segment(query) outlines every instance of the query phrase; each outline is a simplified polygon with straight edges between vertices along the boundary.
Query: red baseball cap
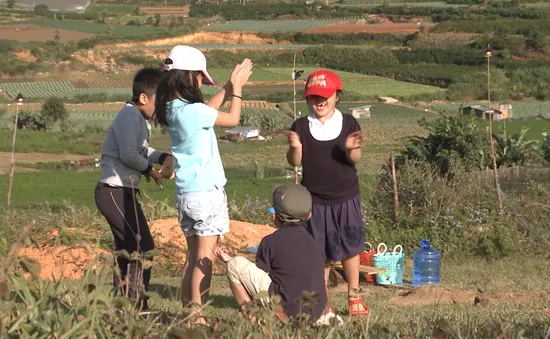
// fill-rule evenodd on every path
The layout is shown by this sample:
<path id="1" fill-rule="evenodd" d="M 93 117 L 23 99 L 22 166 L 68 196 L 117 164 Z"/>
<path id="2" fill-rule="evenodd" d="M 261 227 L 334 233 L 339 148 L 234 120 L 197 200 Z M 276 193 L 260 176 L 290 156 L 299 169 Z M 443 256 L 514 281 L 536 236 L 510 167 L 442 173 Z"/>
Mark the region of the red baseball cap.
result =
<path id="1" fill-rule="evenodd" d="M 315 95 L 327 98 L 331 97 L 337 90 L 342 90 L 343 86 L 341 81 L 338 75 L 331 71 L 322 69 L 314 72 L 309 75 L 306 81 L 305 87 L 305 91 L 304 96 L 306 97 L 311 95 Z"/>

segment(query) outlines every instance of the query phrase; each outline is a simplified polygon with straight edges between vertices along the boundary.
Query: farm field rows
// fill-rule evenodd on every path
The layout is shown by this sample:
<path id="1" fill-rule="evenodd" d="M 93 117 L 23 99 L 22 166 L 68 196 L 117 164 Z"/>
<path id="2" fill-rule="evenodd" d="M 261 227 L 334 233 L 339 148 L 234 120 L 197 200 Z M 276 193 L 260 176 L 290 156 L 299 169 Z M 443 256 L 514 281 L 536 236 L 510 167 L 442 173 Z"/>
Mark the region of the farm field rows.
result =
<path id="1" fill-rule="evenodd" d="M 130 79 L 106 79 L 102 81 L 88 81 L 82 79 L 73 81 L 25 82 L 8 82 L 0 83 L 0 89 L 7 91 L 12 98 L 20 91 L 29 98 L 44 98 L 50 96 L 57 96 L 71 98 L 79 95 L 103 93 L 122 95 L 130 95 L 131 90 Z M 416 84 L 392 80 L 385 78 L 340 71 L 336 71 L 343 79 L 348 80 L 345 90 L 368 97 L 377 96 L 404 96 L 440 93 L 444 91 L 437 87 Z M 288 85 L 287 90 L 291 90 L 291 70 L 282 68 L 259 68 L 254 69 L 250 82 L 262 82 L 262 85 L 271 86 L 283 83 Z M 218 86 L 222 86 L 229 77 L 232 69 L 208 69 Z M 303 82 L 314 68 L 305 68 L 305 73 L 297 80 L 297 88 L 303 87 Z M 204 95 L 211 95 L 217 91 L 217 87 L 203 86 Z M 250 84 L 246 88 L 261 91 L 260 84 Z"/>
<path id="2" fill-rule="evenodd" d="M 528 102 L 512 102 L 512 119 L 521 118 L 535 117 L 540 115 L 550 120 L 550 101 L 532 101 Z M 460 107 L 466 106 L 470 103 L 449 103 L 447 104 L 438 104 L 432 106 L 434 109 L 450 113 L 456 113 Z M 479 103 L 482 105 L 486 105 L 486 103 Z"/>
<path id="3" fill-rule="evenodd" d="M 55 40 L 57 34 L 59 34 L 59 41 L 64 42 L 75 41 L 93 36 L 93 34 L 79 31 L 78 30 L 60 29 L 49 27 L 40 26 L 32 24 L 22 24 L 18 23 L 15 24 L 0 26 L 0 36 L 4 39 L 15 40 L 23 42 L 34 41 L 46 42 Z"/>
<path id="4" fill-rule="evenodd" d="M 248 20 L 235 20 L 230 22 L 209 25 L 202 28 L 202 30 L 209 31 L 228 31 L 251 32 L 299 32 L 303 30 L 324 26 L 346 20 L 278 20 L 270 21 Z"/>
<path id="5" fill-rule="evenodd" d="M 57 11 L 62 10 L 62 11 L 78 13 L 83 13 L 86 7 L 90 2 L 90 0 L 41 0 L 38 2 L 35 0 L 17 0 L 15 3 L 17 8 L 22 8 L 27 10 L 31 10 L 38 4 L 42 4 L 47 5 L 49 9 L 53 11 Z"/>

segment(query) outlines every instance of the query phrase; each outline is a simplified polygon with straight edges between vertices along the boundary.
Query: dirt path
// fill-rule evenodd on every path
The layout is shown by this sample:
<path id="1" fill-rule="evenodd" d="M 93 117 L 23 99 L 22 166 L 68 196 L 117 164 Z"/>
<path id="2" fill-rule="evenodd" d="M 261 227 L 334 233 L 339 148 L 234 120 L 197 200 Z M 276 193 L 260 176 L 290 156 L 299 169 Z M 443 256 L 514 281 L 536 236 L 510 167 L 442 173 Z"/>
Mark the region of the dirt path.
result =
<path id="1" fill-rule="evenodd" d="M 52 162 L 70 160 L 82 160 L 96 157 L 93 155 L 65 154 L 37 153 L 16 153 L 15 156 L 16 167 L 16 171 L 25 172 L 36 171 L 38 170 L 27 168 L 21 167 L 17 167 L 17 163 L 32 163 L 30 164 L 41 162 Z M 11 152 L 0 152 L 0 163 L 5 164 L 5 166 L 0 166 L 0 174 L 6 174 L 11 160 Z"/>

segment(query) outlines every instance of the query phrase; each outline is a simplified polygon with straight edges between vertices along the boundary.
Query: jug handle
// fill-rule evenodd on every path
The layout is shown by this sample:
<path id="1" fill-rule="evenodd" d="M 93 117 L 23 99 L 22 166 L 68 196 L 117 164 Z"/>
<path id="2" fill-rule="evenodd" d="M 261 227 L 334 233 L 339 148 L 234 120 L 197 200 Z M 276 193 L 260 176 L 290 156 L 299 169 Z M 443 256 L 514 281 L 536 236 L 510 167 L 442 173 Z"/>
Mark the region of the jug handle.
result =
<path id="1" fill-rule="evenodd" d="M 367 241 L 364 243 L 369 246 L 369 251 L 367 252 L 366 250 L 364 251 L 368 253 L 369 252 L 373 249 L 373 248 L 371 243 Z"/>
<path id="2" fill-rule="evenodd" d="M 378 255 L 379 254 L 385 254 L 387 250 L 387 246 L 383 243 L 380 243 L 377 248 Z M 382 246 L 384 247 L 384 251 L 382 252 L 380 251 L 380 247 Z"/>
<path id="3" fill-rule="evenodd" d="M 403 251 L 403 249 L 401 245 L 398 245 L 393 249 L 393 253 L 392 254 L 396 255 L 396 249 L 399 248 L 400 250 L 398 254 L 397 255 L 401 255 Z"/>

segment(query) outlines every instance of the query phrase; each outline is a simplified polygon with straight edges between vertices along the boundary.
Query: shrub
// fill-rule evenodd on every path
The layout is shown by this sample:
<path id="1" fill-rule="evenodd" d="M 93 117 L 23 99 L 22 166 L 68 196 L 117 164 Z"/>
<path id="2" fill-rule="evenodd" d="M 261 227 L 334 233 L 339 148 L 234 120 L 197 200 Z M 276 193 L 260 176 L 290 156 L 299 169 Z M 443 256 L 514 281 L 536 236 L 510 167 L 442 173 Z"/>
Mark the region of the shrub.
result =
<path id="1" fill-rule="evenodd" d="M 50 124 L 52 124 L 58 121 L 64 121 L 68 116 L 69 112 L 66 110 L 63 99 L 58 97 L 50 97 L 45 100 L 42 106 L 40 113 Z"/>
<path id="2" fill-rule="evenodd" d="M 481 169 L 485 168 L 489 163 L 489 145 L 488 138 L 484 132 L 479 128 L 475 118 L 461 117 L 445 116 L 432 123 L 427 123 L 424 119 L 420 122 L 421 126 L 428 128 L 430 134 L 426 137 L 413 137 L 403 154 L 407 158 L 425 162 L 431 164 L 436 165 L 442 174 L 448 174 L 452 169 L 454 165 L 458 165 L 463 166 L 465 170 Z"/>
<path id="3" fill-rule="evenodd" d="M 48 130 L 47 129 L 48 122 L 43 116 L 31 111 L 22 111 L 18 113 L 17 129 L 22 129 L 42 131 Z"/>
<path id="4" fill-rule="evenodd" d="M 505 130 L 502 130 L 499 134 L 494 135 L 497 166 L 499 168 L 520 165 L 524 165 L 531 160 L 539 156 L 539 149 L 536 140 L 526 140 L 525 136 L 529 128 L 523 128 L 520 133 L 508 136 Z"/>
<path id="5" fill-rule="evenodd" d="M 546 131 L 544 134 L 544 140 L 542 146 L 542 150 L 543 156 L 546 161 L 550 162 L 550 136 L 549 136 Z"/>

